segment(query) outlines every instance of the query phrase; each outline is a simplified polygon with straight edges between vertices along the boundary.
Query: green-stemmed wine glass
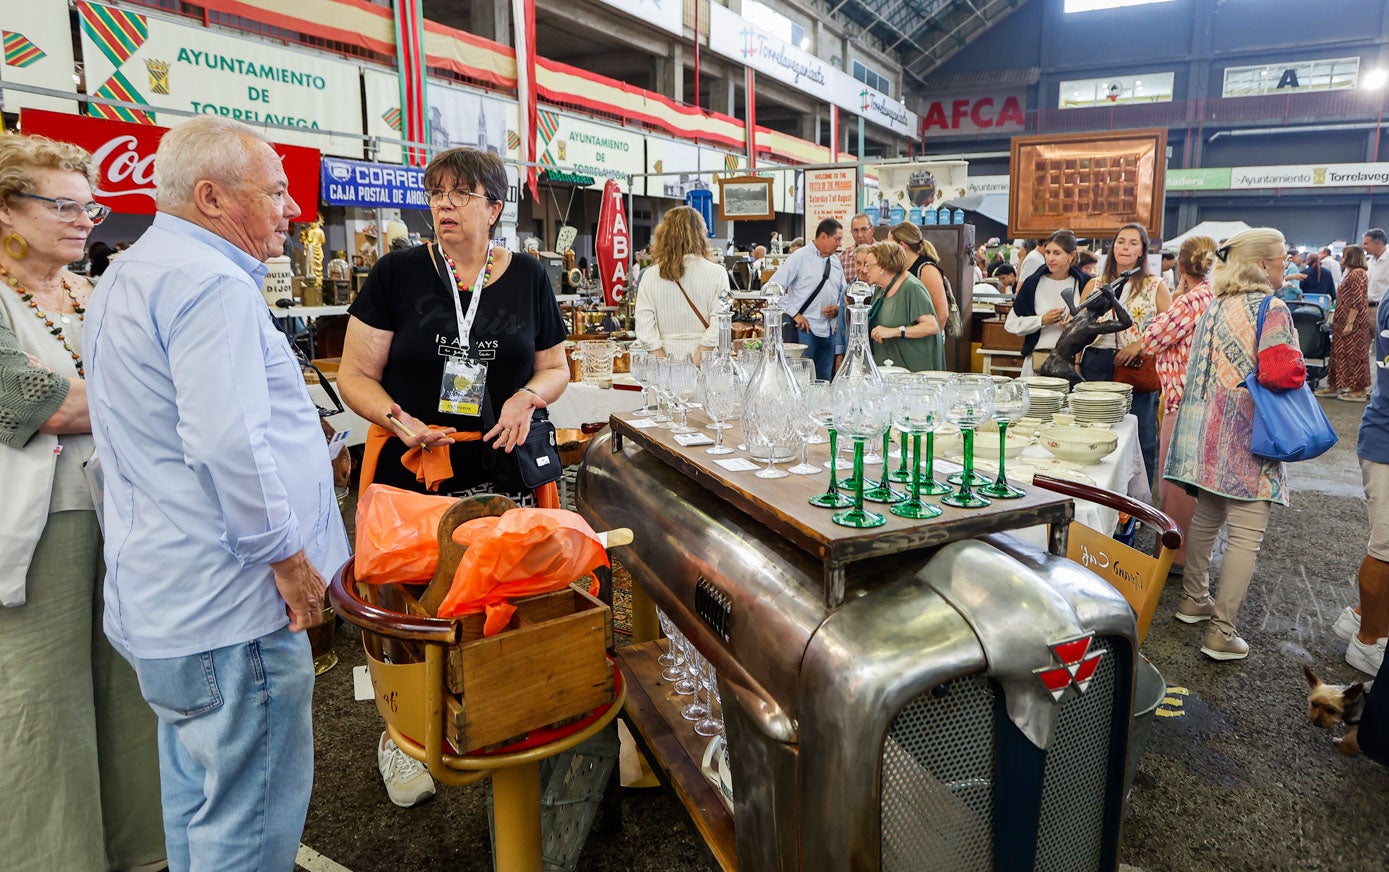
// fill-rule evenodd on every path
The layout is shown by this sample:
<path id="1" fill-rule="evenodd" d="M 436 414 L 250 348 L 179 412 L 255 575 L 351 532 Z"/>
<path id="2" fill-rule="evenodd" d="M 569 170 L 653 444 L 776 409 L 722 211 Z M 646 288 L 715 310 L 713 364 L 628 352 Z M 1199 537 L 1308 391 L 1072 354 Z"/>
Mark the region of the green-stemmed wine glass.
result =
<path id="1" fill-rule="evenodd" d="M 810 414 L 828 431 L 831 462 L 827 465 L 830 472 L 830 482 L 826 491 L 809 499 L 811 505 L 824 508 L 846 508 L 853 505 L 853 501 L 841 491 L 835 461 L 838 456 L 838 441 L 834 418 L 835 406 L 835 398 L 832 384 L 826 381 L 813 380 L 807 395 Z"/>
<path id="2" fill-rule="evenodd" d="M 835 396 L 835 420 L 838 430 L 853 440 L 855 477 L 854 506 L 833 515 L 834 522 L 843 526 L 858 528 L 878 527 L 886 523 L 886 516 L 864 509 L 863 472 L 865 441 L 879 436 L 889 424 L 891 415 L 891 403 L 882 392 L 863 390 L 864 386 L 856 380 L 833 384 Z"/>
<path id="3" fill-rule="evenodd" d="M 964 468 L 959 484 L 959 491 L 941 497 L 941 503 L 960 508 L 977 508 L 989 506 L 992 502 L 973 493 L 973 438 L 975 428 L 992 417 L 994 384 L 988 375 L 958 374 L 950 379 L 943 392 L 943 407 L 946 418 L 959 427 L 962 435 Z"/>
<path id="4" fill-rule="evenodd" d="M 912 473 L 912 490 L 910 498 L 892 506 L 889 510 L 892 514 L 913 519 L 926 519 L 940 516 L 942 510 L 921 500 L 923 480 L 921 466 L 922 434 L 931 434 L 941 421 L 941 400 L 942 388 L 940 383 L 925 378 L 910 377 L 897 384 L 894 423 L 901 433 L 904 445 L 907 435 L 911 436 L 913 452 Z"/>
<path id="5" fill-rule="evenodd" d="M 1026 490 L 1009 485 L 1006 476 L 1006 440 L 1008 424 L 1026 415 L 1030 406 L 1030 399 L 1027 385 L 1019 380 L 996 385 L 995 389 L 993 418 L 997 422 L 999 437 L 999 466 L 996 480 L 979 488 L 980 493 L 990 497 L 1002 499 L 1015 499 L 1026 495 Z"/>

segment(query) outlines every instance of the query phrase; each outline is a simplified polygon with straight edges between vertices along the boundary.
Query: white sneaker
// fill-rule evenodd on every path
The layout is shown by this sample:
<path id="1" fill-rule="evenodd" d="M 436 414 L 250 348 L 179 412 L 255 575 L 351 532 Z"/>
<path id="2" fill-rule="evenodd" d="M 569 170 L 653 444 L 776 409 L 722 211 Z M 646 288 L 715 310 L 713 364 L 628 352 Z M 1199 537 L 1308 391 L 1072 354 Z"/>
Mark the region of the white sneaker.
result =
<path id="1" fill-rule="evenodd" d="M 1386 651 L 1386 644 L 1389 640 L 1381 637 L 1373 646 L 1362 643 L 1356 638 L 1352 638 L 1348 645 L 1345 656 L 1346 662 L 1353 667 L 1372 676 L 1376 676 L 1380 671 Z"/>
<path id="2" fill-rule="evenodd" d="M 435 785 L 424 765 L 401 750 L 389 737 L 388 733 L 383 732 L 377 748 L 378 768 L 391 801 L 398 806 L 408 808 L 434 795 Z"/>
<path id="3" fill-rule="evenodd" d="M 1361 615 L 1355 612 L 1354 607 L 1346 606 L 1338 616 L 1332 628 L 1334 633 L 1341 638 L 1349 641 L 1354 639 L 1359 630 L 1361 622 Z"/>

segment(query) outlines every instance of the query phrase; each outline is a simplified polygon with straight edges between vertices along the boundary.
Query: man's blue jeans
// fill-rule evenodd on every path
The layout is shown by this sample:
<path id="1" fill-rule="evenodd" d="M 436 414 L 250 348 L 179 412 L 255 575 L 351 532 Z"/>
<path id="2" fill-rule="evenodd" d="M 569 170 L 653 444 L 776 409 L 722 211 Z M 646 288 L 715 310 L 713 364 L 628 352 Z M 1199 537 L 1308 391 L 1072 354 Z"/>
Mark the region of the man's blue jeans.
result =
<path id="1" fill-rule="evenodd" d="M 159 754 L 166 842 L 170 872 L 209 870 L 288 870 L 294 868 L 313 783 L 313 750 L 311 712 L 314 672 L 307 636 L 284 629 L 249 642 L 173 659 L 133 659 L 143 695 L 159 719 Z"/>
<path id="2" fill-rule="evenodd" d="M 807 346 L 804 356 L 813 360 L 815 368 L 815 378 L 821 380 L 830 380 L 833 374 L 834 352 L 834 336 L 820 337 L 809 331 L 798 329 L 798 341 Z"/>

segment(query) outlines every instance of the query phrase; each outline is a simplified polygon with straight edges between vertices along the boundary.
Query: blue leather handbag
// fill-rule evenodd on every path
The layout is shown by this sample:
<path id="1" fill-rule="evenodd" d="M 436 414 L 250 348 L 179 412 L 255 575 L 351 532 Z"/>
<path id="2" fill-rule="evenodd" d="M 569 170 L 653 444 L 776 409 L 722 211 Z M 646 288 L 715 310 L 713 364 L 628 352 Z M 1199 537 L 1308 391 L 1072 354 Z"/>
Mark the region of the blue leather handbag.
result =
<path id="1" fill-rule="evenodd" d="M 1263 300 L 1258 313 L 1255 349 L 1255 369 L 1245 380 L 1245 386 L 1250 393 L 1255 409 L 1251 446 L 1252 454 L 1266 459 L 1287 462 L 1311 459 L 1320 456 L 1336 444 L 1338 438 L 1310 387 L 1305 382 L 1300 388 L 1281 391 L 1270 390 L 1259 383 L 1257 359 L 1266 313 L 1272 299 L 1271 295 Z"/>

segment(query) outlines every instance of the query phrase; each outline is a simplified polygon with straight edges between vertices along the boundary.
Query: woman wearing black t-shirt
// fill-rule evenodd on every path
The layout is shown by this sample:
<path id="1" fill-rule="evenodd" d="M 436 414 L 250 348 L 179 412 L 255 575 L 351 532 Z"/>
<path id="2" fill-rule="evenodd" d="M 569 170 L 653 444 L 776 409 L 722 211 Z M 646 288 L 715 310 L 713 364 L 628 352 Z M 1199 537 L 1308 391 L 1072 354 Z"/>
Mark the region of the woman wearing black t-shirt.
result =
<path id="1" fill-rule="evenodd" d="M 399 461 L 407 450 L 418 445 L 449 452 L 454 477 L 437 484 L 439 494 L 463 494 L 480 490 L 526 496 L 511 451 L 528 436 L 533 409 L 555 401 L 567 387 L 569 372 L 563 346 L 567 331 L 543 266 L 533 258 L 516 257 L 489 242 L 508 190 L 504 167 L 497 155 L 459 147 L 438 154 L 427 167 L 424 176 L 437 242 L 386 255 L 376 264 L 351 308 L 338 380 L 345 403 L 374 424 L 368 450 L 379 448 L 371 481 L 419 491 L 425 488 Z M 486 387 L 475 395 L 461 394 L 482 377 Z M 481 434 L 481 440 L 456 441 L 453 432 Z M 371 456 L 364 458 L 364 474 L 371 466 Z"/>

